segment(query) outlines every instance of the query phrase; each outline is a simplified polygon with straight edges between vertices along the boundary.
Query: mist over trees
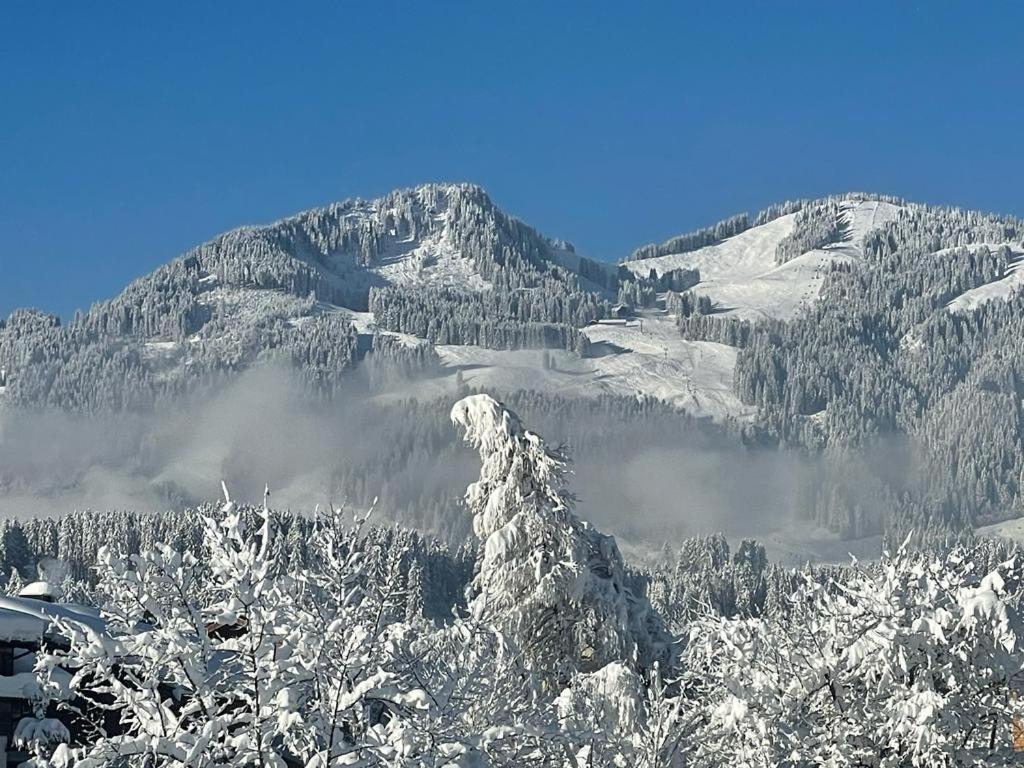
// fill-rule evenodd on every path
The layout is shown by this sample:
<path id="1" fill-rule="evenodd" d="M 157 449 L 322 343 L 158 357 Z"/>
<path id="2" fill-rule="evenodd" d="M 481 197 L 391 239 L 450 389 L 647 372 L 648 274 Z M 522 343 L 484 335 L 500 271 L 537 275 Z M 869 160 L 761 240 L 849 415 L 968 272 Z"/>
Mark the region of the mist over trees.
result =
<path id="1" fill-rule="evenodd" d="M 837 265 L 825 278 L 820 298 L 791 323 L 757 323 L 743 345 L 737 362 L 736 387 L 742 398 L 759 406 L 766 432 L 782 442 L 840 454 L 855 450 L 866 452 L 905 436 L 916 470 L 906 488 L 891 488 L 889 526 L 902 529 L 933 525 L 959 526 L 1008 516 L 1018 510 L 1022 467 L 1019 376 L 1021 299 L 1017 293 L 1005 301 L 986 302 L 969 312 L 947 310 L 950 300 L 975 287 L 1003 278 L 1012 263 L 1010 247 L 983 244 L 1021 242 L 1024 226 L 1015 220 L 939 209 L 910 208 L 867 237 L 864 246 L 866 265 Z M 878 528 L 878 521 L 863 517 L 865 507 L 848 509 L 849 519 L 822 521 L 856 535 Z"/>
<path id="2" fill-rule="evenodd" d="M 49 632 L 62 639 L 37 654 L 38 711 L 18 723 L 18 742 L 40 766 L 105 766 L 144 761 L 148 765 L 564 766 L 633 765 L 651 768 L 723 765 L 1011 765 L 1016 759 L 1010 731 L 1018 712 L 1012 678 L 1021 667 L 1020 576 L 1015 545 L 990 541 L 930 542 L 914 550 L 902 545 L 877 563 L 794 571 L 770 564 L 756 542 L 745 541 L 732 553 L 722 536 L 690 539 L 651 570 L 627 567 L 613 541 L 576 516 L 564 487 L 568 460 L 523 426 L 514 412 L 484 394 L 456 402 L 451 416 L 480 454 L 479 478 L 465 494 L 478 546 L 456 553 L 418 536 L 333 510 L 290 516 L 265 506 L 212 505 L 171 518 L 79 515 L 4 528 L 4 561 L 28 567 L 35 546 L 92 557 L 87 570 L 74 562 L 59 590 L 65 598 L 95 605 L 95 619 L 82 607 L 59 614 Z M 18 590 L 23 573 L 14 572 L 7 589 Z"/>
<path id="3" fill-rule="evenodd" d="M 1015 516 L 1020 509 L 1021 485 L 1020 293 L 960 310 L 946 305 L 971 290 L 1003 279 L 1015 269 L 1024 231 L 1017 218 L 906 203 L 898 198 L 860 194 L 787 202 L 637 251 L 640 259 L 703 248 L 784 216 L 793 216 L 792 230 L 777 246 L 773 258 L 783 265 L 811 249 L 850 245 L 845 206 L 852 200 L 873 200 L 900 206 L 894 218 L 871 228 L 856 246 L 864 256 L 832 262 L 817 296 L 788 321 L 736 319 L 703 294 L 699 269 L 675 268 L 638 274 L 593 262 L 500 211 L 480 188 L 470 185 L 426 185 L 369 201 L 356 199 L 310 211 L 266 226 L 241 228 L 199 246 L 66 323 L 35 310 L 18 310 L 0 322 L 0 369 L 4 370 L 3 410 L 85 414 L 173 412 L 216 396 L 242 373 L 269 364 L 291 366 L 318 395 L 329 399 L 358 381 L 371 396 L 387 390 L 389 381 L 439 375 L 443 370 L 435 345 L 467 345 L 496 350 L 548 349 L 596 355 L 583 328 L 609 316 L 614 303 L 620 312 L 669 312 L 683 338 L 725 344 L 739 349 L 734 378 L 735 395 L 758 410 L 754 422 L 715 426 L 740 451 L 777 447 L 818 468 L 804 487 L 795 514 L 847 537 L 926 529 L 953 530 Z M 371 500 L 391 460 L 374 468 L 338 470 L 349 499 Z M 448 502 L 423 501 L 427 519 L 439 525 Z"/>

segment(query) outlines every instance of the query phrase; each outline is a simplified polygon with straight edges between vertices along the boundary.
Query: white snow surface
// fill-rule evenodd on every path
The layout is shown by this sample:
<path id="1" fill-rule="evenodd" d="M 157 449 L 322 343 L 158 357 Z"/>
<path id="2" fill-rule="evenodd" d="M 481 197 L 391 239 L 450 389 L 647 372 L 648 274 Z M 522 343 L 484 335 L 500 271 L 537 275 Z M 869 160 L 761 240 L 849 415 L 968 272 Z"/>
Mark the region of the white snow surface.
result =
<path id="1" fill-rule="evenodd" d="M 978 249 L 985 247 L 994 250 L 1005 246 L 1011 249 L 1011 264 L 1003 278 L 966 291 L 946 305 L 949 312 L 972 312 L 985 303 L 996 299 L 1007 300 L 1024 286 L 1024 246 L 1014 243 L 1000 243 L 998 244 L 978 244 L 966 246 L 971 249 Z M 938 251 L 933 255 L 941 256 L 944 251 Z"/>
<path id="2" fill-rule="evenodd" d="M 975 531 L 978 536 L 995 536 L 1019 542 L 1024 542 L 1024 517 L 1020 517 L 992 524 L 978 527 Z"/>
<path id="3" fill-rule="evenodd" d="M 48 629 L 54 620 L 69 622 L 85 630 L 100 634 L 105 633 L 106 626 L 97 609 L 70 603 L 50 603 L 31 598 L 0 596 L 0 637 L 9 641 L 16 640 L 30 641 L 39 640 Z"/>
<path id="4" fill-rule="evenodd" d="M 375 319 L 372 312 L 361 312 L 320 302 L 323 311 L 344 315 L 351 322 L 357 333 L 365 335 L 374 335 L 387 336 L 395 339 L 406 346 L 413 347 L 429 343 L 424 340 L 410 334 L 386 330 L 376 326 Z M 296 318 L 293 322 L 300 323 L 308 318 Z"/>
<path id="5" fill-rule="evenodd" d="M 386 252 L 369 265 L 368 271 L 376 273 L 391 285 L 407 286 L 450 287 L 463 290 L 482 292 L 493 287 L 476 272 L 472 260 L 464 257 L 450 242 L 444 230 L 427 236 L 418 241 L 410 239 L 396 243 Z"/>
<path id="6" fill-rule="evenodd" d="M 650 313 L 625 325 L 594 324 L 583 329 L 598 356 L 580 359 L 575 353 L 558 350 L 547 350 L 550 367 L 543 366 L 545 352 L 541 350 L 495 350 L 472 346 L 438 345 L 436 349 L 448 373 L 442 377 L 409 383 L 389 395 L 428 397 L 451 393 L 455 388 L 454 376 L 460 370 L 465 384 L 474 389 L 500 393 L 521 390 L 532 390 L 554 394 L 587 397 L 609 394 L 656 398 L 698 417 L 749 419 L 754 415 L 754 408 L 742 403 L 733 392 L 733 379 L 737 350 L 727 345 L 702 341 L 688 341 L 681 338 L 672 318 L 662 313 Z"/>
<path id="7" fill-rule="evenodd" d="M 646 276 L 653 267 L 658 275 L 679 268 L 697 268 L 702 281 L 692 289 L 695 293 L 709 296 L 722 315 L 754 320 L 765 318 L 791 319 L 801 307 L 817 298 L 823 278 L 831 263 L 860 259 L 863 236 L 894 217 L 901 208 L 893 204 L 876 201 L 850 200 L 843 204 L 849 227 L 849 239 L 804 254 L 781 265 L 775 263 L 775 250 L 780 241 L 793 231 L 797 214 L 788 214 L 729 238 L 720 243 L 689 252 L 627 262 L 622 265 L 636 274 Z"/>

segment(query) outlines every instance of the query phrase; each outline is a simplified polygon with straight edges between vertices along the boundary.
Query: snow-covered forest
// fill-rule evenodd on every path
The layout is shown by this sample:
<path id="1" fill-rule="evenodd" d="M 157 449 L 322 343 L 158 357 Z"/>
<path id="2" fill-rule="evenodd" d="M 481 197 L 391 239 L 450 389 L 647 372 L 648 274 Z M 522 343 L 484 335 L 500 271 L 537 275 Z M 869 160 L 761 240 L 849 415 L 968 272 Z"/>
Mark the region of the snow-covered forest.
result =
<path id="1" fill-rule="evenodd" d="M 1022 662 L 1020 554 L 1012 544 L 966 538 L 902 541 L 878 562 L 788 571 L 769 564 L 759 544 L 745 541 L 732 556 L 723 538 L 692 539 L 648 570 L 626 564 L 613 539 L 586 522 L 567 485 L 569 458 L 526 427 L 509 408 L 482 393 L 459 400 L 451 410 L 452 425 L 479 454 L 479 476 L 464 493 L 475 543 L 456 552 L 411 533 L 335 508 L 302 514 L 274 511 L 269 488 L 263 506 L 240 506 L 230 498 L 167 519 L 125 514 L 6 524 L 3 539 L 5 564 L 24 570 L 43 552 L 59 553 L 70 566 L 58 592 L 80 612 L 55 612 L 50 632 L 63 639 L 37 654 L 34 715 L 18 725 L 19 740 L 39 765 L 72 766 L 444 766 L 995 765 L 1012 763 L 1017 681 Z M 16 570 L 7 592 L 22 588 Z"/>
<path id="2" fill-rule="evenodd" d="M 349 200 L 263 226 L 238 229 L 197 247 L 70 320 L 21 309 L 0 322 L 0 619 L 10 635 L 0 637 L 0 685 L 22 709 L 6 708 L 15 748 L 39 766 L 720 766 L 935 766 L 1012 764 L 1024 737 L 1019 717 L 1021 550 L 1011 539 L 986 537 L 985 526 L 1014 524 L 1024 499 L 1022 221 L 864 193 L 786 202 L 639 249 L 616 265 L 603 264 L 505 214 L 475 185 L 429 185 L 370 200 Z"/>
<path id="3" fill-rule="evenodd" d="M 375 200 L 349 200 L 259 227 L 243 227 L 200 245 L 66 323 L 36 310 L 18 310 L 0 322 L 0 427 L 15 433 L 20 414 L 57 412 L 83 418 L 112 414 L 175 413 L 223 395 L 242 375 L 270 364 L 289 368 L 323 399 L 358 385 L 375 406 L 409 399 L 423 404 L 431 438 L 396 450 L 427 451 L 455 444 L 441 428 L 439 403 L 479 390 L 540 403 L 549 398 L 580 401 L 612 413 L 643 401 L 700 421 L 738 452 L 774 450 L 810 466 L 793 505 L 803 523 L 847 539 L 902 535 L 912 530 L 959 531 L 1019 516 L 1024 462 L 1019 359 L 1024 223 L 1012 217 L 916 204 L 894 197 L 861 193 L 787 202 L 645 247 L 613 266 L 590 260 L 503 212 L 477 186 L 436 184 L 396 192 Z M 385 468 L 343 464 L 323 468 L 360 505 L 387 489 Z M 147 481 L 164 508 L 199 502 L 203 496 L 173 480 Z M 0 487 L 8 496 L 34 492 L 8 461 L 0 470 Z M 439 517 L 434 498 L 404 504 L 424 521 Z M 386 440 L 382 453 L 403 442 Z"/>

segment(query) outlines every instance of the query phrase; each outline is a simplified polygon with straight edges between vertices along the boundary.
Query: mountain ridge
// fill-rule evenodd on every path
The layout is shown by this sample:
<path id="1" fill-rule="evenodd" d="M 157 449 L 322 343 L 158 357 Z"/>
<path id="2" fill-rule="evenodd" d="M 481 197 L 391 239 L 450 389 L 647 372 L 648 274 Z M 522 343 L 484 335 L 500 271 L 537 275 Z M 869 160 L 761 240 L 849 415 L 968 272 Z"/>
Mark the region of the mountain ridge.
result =
<path id="1" fill-rule="evenodd" d="M 531 232 L 550 249 L 553 261 L 580 275 L 576 262 L 581 259 L 611 272 L 615 266 L 627 266 L 632 262 L 685 254 L 710 246 L 718 245 L 738 234 L 815 205 L 853 200 L 884 202 L 903 207 L 1014 220 L 1011 216 L 949 206 L 915 203 L 894 195 L 859 192 L 852 192 L 816 198 L 802 198 L 771 205 L 755 214 L 736 214 L 717 223 L 686 234 L 674 236 L 659 244 L 653 243 L 639 247 L 616 262 L 589 259 L 577 253 L 571 243 L 559 238 L 544 236 L 517 217 L 505 213 L 495 205 L 483 187 L 473 182 L 431 182 L 395 190 L 377 198 L 355 197 L 304 210 L 261 224 L 247 224 L 232 228 L 186 251 L 146 274 L 129 282 L 116 296 L 95 301 L 87 311 L 75 313 L 79 316 L 117 300 L 136 283 L 144 282 L 163 270 L 201 255 L 218 257 L 226 244 L 249 250 L 248 255 L 257 261 L 261 255 L 251 241 L 280 233 L 282 229 L 302 229 L 304 224 L 313 223 L 313 230 L 323 234 L 323 221 L 344 213 L 374 212 L 380 205 L 408 198 L 422 202 L 431 197 L 440 198 L 453 193 L 479 200 L 486 209 L 496 211 L 507 220 Z M 383 233 L 343 233 L 342 239 L 353 237 L 355 247 L 367 261 L 381 254 L 381 245 L 372 241 Z M 261 284 L 259 274 L 250 273 L 245 279 L 259 287 L 280 288 L 272 282 Z M 304 280 L 316 285 L 315 275 L 295 276 L 295 282 L 301 287 Z M 19 307 L 9 314 L 27 310 L 48 314 L 43 308 Z M 600 280 L 591 281 L 594 290 L 608 289 Z M 296 261 L 306 261 L 307 253 L 293 256 Z M 324 268 L 324 263 L 313 263 L 315 267 Z M 326 285 L 325 293 L 330 294 L 332 288 Z"/>
<path id="2" fill-rule="evenodd" d="M 1002 230 L 992 238 L 1009 247 L 1004 274 L 966 288 L 964 298 L 950 297 L 950 309 L 975 307 L 994 296 L 1011 296 L 1019 278 L 1009 274 L 1022 249 L 1013 218 L 914 203 L 893 196 L 855 193 L 785 202 L 635 251 L 616 266 L 587 259 L 566 242 L 546 236 L 497 207 L 481 186 L 469 183 L 433 183 L 397 190 L 375 199 L 353 198 L 293 214 L 269 223 L 237 227 L 191 249 L 79 314 L 67 326 L 39 311 L 18 310 L 0 324 L 0 363 L 9 371 L 15 400 L 90 408 L 101 404 L 74 394 L 86 381 L 60 383 L 66 372 L 54 369 L 32 378 L 31 393 L 18 396 L 27 363 L 69 366 L 81 346 L 103 347 L 97 355 L 118 361 L 116 378 L 130 378 L 158 364 L 143 392 L 102 405 L 116 408 L 160 397 L 161 380 L 213 375 L 219 368 L 243 369 L 270 348 L 280 348 L 307 367 L 316 355 L 302 337 L 337 336 L 339 349 L 316 375 L 323 380 L 354 366 L 367 349 L 393 348 L 400 358 L 422 340 L 458 362 L 474 364 L 441 348 L 588 350 L 625 350 L 613 370 L 604 370 L 613 391 L 647 393 L 699 413 L 722 416 L 744 412 L 736 403 L 709 411 L 688 394 L 708 385 L 663 385 L 674 378 L 695 381 L 688 368 L 676 366 L 651 379 L 646 369 L 660 366 L 655 354 L 633 352 L 649 344 L 630 331 L 595 325 L 618 304 L 649 313 L 648 331 L 659 330 L 662 359 L 720 358 L 715 342 L 737 347 L 747 323 L 794 319 L 816 300 L 831 271 L 862 259 L 867 236 L 902 217 L 929 216 L 961 224 L 939 234 L 933 246 L 979 245 L 964 221 Z M 681 346 L 670 340 L 677 324 L 688 341 Z M 735 387 L 723 372 L 713 389 Z"/>
<path id="3" fill-rule="evenodd" d="M 1012 217 L 916 204 L 860 194 L 781 204 L 753 219 L 679 238 L 618 265 L 599 264 L 501 211 L 479 186 L 423 185 L 367 201 L 355 199 L 296 214 L 268 225 L 241 227 L 197 246 L 65 324 L 40 312 L 19 309 L 0 323 L 0 368 L 5 371 L 0 407 L 94 413 L 172 408 L 182 398 L 220 391 L 239 374 L 266 362 L 285 363 L 318 392 L 330 396 L 363 369 L 370 396 L 400 398 L 433 401 L 470 389 L 606 402 L 656 401 L 696 419 L 709 419 L 742 445 L 799 453 L 827 463 L 829 482 L 810 490 L 809 515 L 822 526 L 852 537 L 914 526 L 987 524 L 1017 513 L 1024 502 L 1024 281 L 1024 223 Z M 882 467 L 872 453 L 896 457 Z"/>

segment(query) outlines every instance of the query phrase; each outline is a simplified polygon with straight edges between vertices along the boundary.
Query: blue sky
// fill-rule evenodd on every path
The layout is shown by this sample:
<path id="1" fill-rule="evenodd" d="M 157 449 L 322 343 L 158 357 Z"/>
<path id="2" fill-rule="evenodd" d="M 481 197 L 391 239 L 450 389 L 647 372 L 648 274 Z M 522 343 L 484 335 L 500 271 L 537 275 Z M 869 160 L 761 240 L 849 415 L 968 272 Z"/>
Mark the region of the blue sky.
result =
<path id="1" fill-rule="evenodd" d="M 612 260 L 641 245 L 782 199 L 861 189 L 1024 216 L 1024 3 L 786 2 L 743 3 L 159 3 L 6 3 L 0 12 L 0 314 L 22 305 L 64 314 L 116 293 L 126 282 L 226 228 L 271 220 L 322 203 L 433 180 L 468 180 L 483 184 L 499 205 L 548 234 L 571 239 L 583 253 Z"/>

